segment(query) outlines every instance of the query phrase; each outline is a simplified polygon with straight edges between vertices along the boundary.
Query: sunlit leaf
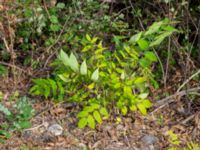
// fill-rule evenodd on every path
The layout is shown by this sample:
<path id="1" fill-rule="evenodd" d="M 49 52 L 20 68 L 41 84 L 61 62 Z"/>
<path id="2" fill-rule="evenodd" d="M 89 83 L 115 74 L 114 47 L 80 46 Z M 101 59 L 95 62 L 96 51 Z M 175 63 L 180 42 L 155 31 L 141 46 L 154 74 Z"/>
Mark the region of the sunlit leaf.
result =
<path id="1" fill-rule="evenodd" d="M 92 40 L 90 36 L 88 35 L 90 34 L 86 34 L 86 38 L 89 42 L 90 41 Z"/>
<path id="2" fill-rule="evenodd" d="M 76 72 L 80 71 L 79 70 L 79 65 L 77 59 L 73 53 L 72 52 L 69 58 L 69 65 L 72 70 Z"/>
<path id="3" fill-rule="evenodd" d="M 91 106 L 86 106 L 83 110 L 87 112 L 93 112 L 94 110 L 95 109 Z"/>
<path id="4" fill-rule="evenodd" d="M 146 80 L 146 78 L 142 77 L 137 77 L 134 82 L 134 84 L 140 84 L 145 82 Z"/>
<path id="5" fill-rule="evenodd" d="M 78 123 L 78 127 L 80 128 L 84 128 L 87 124 L 87 120 L 88 122 L 87 118 L 81 118 Z"/>
<path id="6" fill-rule="evenodd" d="M 93 117 L 91 116 L 93 115 L 89 115 L 87 119 L 88 125 L 90 128 L 94 129 L 96 124 L 95 125 L 95 121 Z"/>
<path id="7" fill-rule="evenodd" d="M 126 115 L 128 111 L 127 106 L 126 108 L 125 106 L 121 108 L 121 111 L 123 115 Z"/>
<path id="8" fill-rule="evenodd" d="M 143 100 L 142 103 L 144 106 L 144 107 L 149 108 L 153 105 L 152 104 L 149 100 Z"/>
<path id="9" fill-rule="evenodd" d="M 100 112 L 103 116 L 108 117 L 109 115 L 109 114 L 106 108 L 102 107 L 100 110 Z"/>
<path id="10" fill-rule="evenodd" d="M 148 41 L 145 40 L 145 39 L 141 39 L 137 41 L 138 44 L 141 50 L 145 50 L 149 48 L 149 44 Z"/>
<path id="11" fill-rule="evenodd" d="M 86 111 L 82 111 L 78 113 L 77 116 L 79 118 L 87 117 L 88 116 L 88 112 Z"/>
<path id="12" fill-rule="evenodd" d="M 143 33 L 144 32 L 140 32 L 136 34 L 131 37 L 129 41 L 131 43 L 137 43 L 138 41 L 138 39 L 139 41 L 141 37 Z"/>
<path id="13" fill-rule="evenodd" d="M 100 107 L 100 105 L 95 103 L 92 103 L 91 106 L 93 109 L 99 109 Z"/>
<path id="14" fill-rule="evenodd" d="M 69 66 L 70 62 L 68 55 L 62 50 L 61 50 L 59 55 L 59 59 L 62 61 L 65 66 Z"/>
<path id="15" fill-rule="evenodd" d="M 144 56 L 145 54 L 145 58 L 146 58 L 151 61 L 154 62 L 158 61 L 157 60 L 157 58 L 154 52 L 149 51 L 145 52 Z"/>
<path id="16" fill-rule="evenodd" d="M 144 35 L 146 36 L 154 33 L 159 31 L 160 28 L 163 23 L 162 21 L 158 22 L 154 22 L 145 33 Z"/>
<path id="17" fill-rule="evenodd" d="M 137 109 L 138 108 L 134 105 L 133 105 L 129 107 L 131 111 L 136 111 Z"/>
<path id="18" fill-rule="evenodd" d="M 93 116 L 98 123 L 102 123 L 102 120 L 100 115 L 98 111 L 94 111 L 93 114 Z"/>
<path id="19" fill-rule="evenodd" d="M 137 106 L 140 111 L 143 115 L 147 115 L 147 111 L 145 106 L 143 104 L 139 103 L 138 105 L 137 103 Z"/>
<path id="20" fill-rule="evenodd" d="M 51 23 L 55 23 L 54 24 L 58 23 L 58 18 L 54 15 L 53 15 L 49 17 L 51 18 L 50 19 Z"/>
<path id="21" fill-rule="evenodd" d="M 160 44 L 166 37 L 170 36 L 173 32 L 168 31 L 170 32 L 165 32 L 158 36 L 157 36 L 153 42 L 151 42 L 149 46 L 151 47 L 155 46 L 160 45 Z"/>
<path id="22" fill-rule="evenodd" d="M 149 93 L 142 93 L 137 96 L 142 99 L 143 99 L 147 98 L 148 94 Z"/>
<path id="23" fill-rule="evenodd" d="M 151 61 L 147 59 L 144 57 L 140 59 L 139 63 L 142 67 L 147 68 L 151 65 Z"/>
<path id="24" fill-rule="evenodd" d="M 9 108 L 7 108 L 1 104 L 0 105 L 0 112 L 2 112 L 6 115 L 8 116 L 12 114 L 11 113 L 8 109 Z"/>
<path id="25" fill-rule="evenodd" d="M 96 69 L 93 73 L 91 77 L 91 80 L 96 81 L 98 80 L 99 76 L 99 69 Z"/>
<path id="26" fill-rule="evenodd" d="M 88 85 L 88 89 L 92 90 L 94 88 L 95 84 L 96 83 L 90 83 L 92 84 Z"/>
<path id="27" fill-rule="evenodd" d="M 81 65 L 80 68 L 80 72 L 82 75 L 86 75 L 87 73 L 87 65 L 85 60 L 84 60 Z"/>

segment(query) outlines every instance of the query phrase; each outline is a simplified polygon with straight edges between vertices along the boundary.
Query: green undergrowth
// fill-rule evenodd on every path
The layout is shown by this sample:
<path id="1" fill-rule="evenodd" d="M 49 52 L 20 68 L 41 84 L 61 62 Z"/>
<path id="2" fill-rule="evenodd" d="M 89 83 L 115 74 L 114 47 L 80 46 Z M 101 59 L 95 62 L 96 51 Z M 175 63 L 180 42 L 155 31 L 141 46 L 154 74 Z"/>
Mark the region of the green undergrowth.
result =
<path id="1" fill-rule="evenodd" d="M 43 96 L 47 99 L 54 99 L 55 102 L 60 102 L 64 101 L 71 102 L 75 102 L 79 104 L 84 108 L 77 114 L 79 121 L 78 125 L 81 129 L 87 125 L 91 128 L 95 128 L 96 123 L 102 123 L 103 120 L 109 117 L 109 113 L 108 109 L 112 106 L 117 107 L 124 116 L 130 111 L 134 111 L 139 110 L 143 115 L 147 115 L 147 109 L 153 105 L 148 98 L 149 92 L 149 85 L 153 84 L 154 86 L 158 86 L 151 71 L 151 67 L 153 63 L 157 63 L 158 59 L 156 53 L 151 49 L 156 47 L 174 32 L 177 31 L 170 23 L 168 19 L 167 19 L 154 23 L 145 31 L 140 32 L 131 37 L 118 36 L 114 36 L 112 40 L 112 45 L 104 46 L 105 41 L 97 37 L 93 37 L 87 34 L 83 37 L 74 37 L 65 44 L 70 44 L 70 50 L 67 48 L 60 50 L 57 59 L 50 65 L 55 68 L 51 78 L 33 79 L 34 84 L 30 90 L 33 95 Z M 74 41 L 78 41 L 75 45 L 71 45 Z"/>
<path id="2" fill-rule="evenodd" d="M 32 125 L 30 120 L 33 116 L 34 114 L 34 110 L 29 102 L 29 99 L 26 97 L 20 97 L 22 98 L 18 98 L 15 105 L 11 108 L 8 108 L 1 104 L 0 105 L 0 112 L 4 114 L 4 122 L 1 123 L 0 128 L 0 142 L 5 142 L 3 141 L 9 138 L 10 138 L 13 132 L 19 132 L 23 130 L 23 129 L 30 128 Z"/>
<path id="3" fill-rule="evenodd" d="M 168 141 L 170 145 L 167 150 L 200 150 L 200 145 L 198 143 L 187 141 L 187 142 L 184 147 L 182 144 L 182 140 L 181 142 L 180 137 L 171 130 L 170 129 L 167 133 L 168 137 Z"/>

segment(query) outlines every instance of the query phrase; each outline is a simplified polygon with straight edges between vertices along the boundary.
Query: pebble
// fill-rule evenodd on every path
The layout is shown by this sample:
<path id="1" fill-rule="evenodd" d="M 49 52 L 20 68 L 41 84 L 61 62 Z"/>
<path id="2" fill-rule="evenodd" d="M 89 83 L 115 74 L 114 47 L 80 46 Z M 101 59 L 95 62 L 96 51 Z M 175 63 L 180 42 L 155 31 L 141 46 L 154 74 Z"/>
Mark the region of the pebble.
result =
<path id="1" fill-rule="evenodd" d="M 63 132 L 63 128 L 58 124 L 54 124 L 48 127 L 48 132 L 49 132 L 54 135 L 57 136 L 61 135 Z"/>
<path id="2" fill-rule="evenodd" d="M 106 125 L 104 128 L 104 131 L 109 131 L 113 128 L 109 125 Z"/>
<path id="3" fill-rule="evenodd" d="M 144 145 L 152 145 L 156 143 L 157 141 L 158 143 L 158 138 L 152 135 L 145 135 L 144 138 L 143 136 L 141 140 Z"/>
<path id="4" fill-rule="evenodd" d="M 121 124 L 117 125 L 116 129 L 119 131 L 120 130 L 124 130 L 126 128 L 122 125 Z"/>

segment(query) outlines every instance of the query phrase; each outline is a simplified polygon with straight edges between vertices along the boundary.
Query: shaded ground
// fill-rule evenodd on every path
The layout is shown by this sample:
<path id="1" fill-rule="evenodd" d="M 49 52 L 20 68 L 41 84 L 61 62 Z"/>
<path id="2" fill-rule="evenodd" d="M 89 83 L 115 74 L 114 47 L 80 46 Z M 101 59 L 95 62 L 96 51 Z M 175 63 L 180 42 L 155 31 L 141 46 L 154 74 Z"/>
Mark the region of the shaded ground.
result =
<path id="1" fill-rule="evenodd" d="M 199 108 L 197 104 L 199 100 L 195 101 L 195 107 L 190 112 L 190 114 L 186 114 L 184 109 L 181 111 L 180 106 L 185 107 L 185 102 L 186 97 L 182 97 L 177 97 L 172 103 L 164 105 L 165 106 L 150 109 L 148 116 L 143 116 L 138 113 L 131 113 L 127 116 L 121 116 L 116 112 L 114 113 L 119 115 L 111 115 L 111 119 L 103 121 L 103 124 L 97 126 L 96 130 L 88 129 L 78 129 L 77 126 L 76 114 L 79 110 L 79 107 L 65 103 L 54 105 L 49 101 L 44 101 L 35 99 L 32 103 L 36 111 L 36 116 L 32 119 L 33 127 L 25 130 L 21 134 L 17 133 L 15 134 L 1 146 L 1 149 L 20 149 L 23 143 L 24 144 L 31 149 L 38 148 L 36 149 L 53 150 L 63 150 L 67 149 L 82 150 L 85 146 L 89 149 L 110 150 L 135 150 L 166 149 L 170 147 L 169 137 L 166 133 L 170 130 L 173 130 L 178 136 L 181 142 L 181 146 L 184 146 L 187 142 L 192 141 L 200 144 L 200 138 Z M 62 135 L 56 136 L 49 132 L 49 127 L 54 124 L 59 124 L 63 129 Z M 152 101 L 156 104 L 155 97 L 164 91 L 161 90 L 152 97 Z M 3 86 L 6 84 L 1 84 L 3 91 L 10 87 Z M 173 86 L 168 88 L 168 90 L 172 90 Z M 4 103 L 9 107 L 9 102 Z M 9 94 L 4 98 L 9 98 Z M 20 89 L 20 86 L 16 88 Z M 1 82 L 6 82 L 5 80 Z"/>

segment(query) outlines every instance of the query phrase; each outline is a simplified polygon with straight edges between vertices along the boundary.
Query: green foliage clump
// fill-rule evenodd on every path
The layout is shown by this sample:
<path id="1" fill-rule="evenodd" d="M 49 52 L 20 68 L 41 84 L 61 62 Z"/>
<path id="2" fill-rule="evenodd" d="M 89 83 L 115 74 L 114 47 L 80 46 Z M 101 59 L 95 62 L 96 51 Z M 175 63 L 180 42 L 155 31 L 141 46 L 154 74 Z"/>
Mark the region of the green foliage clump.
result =
<path id="1" fill-rule="evenodd" d="M 25 129 L 31 127 L 31 123 L 30 120 L 33 116 L 34 114 L 34 110 L 30 104 L 29 103 L 27 97 L 23 97 L 19 98 L 14 107 L 12 111 L 6 107 L 4 105 L 0 104 L 0 112 L 4 114 L 6 120 L 0 126 L 0 141 L 3 142 L 3 140 L 4 140 L 10 137 L 12 132 L 16 131 L 20 131 L 23 129 Z"/>
<path id="2" fill-rule="evenodd" d="M 181 149 L 186 150 L 198 150 L 200 149 L 200 145 L 196 144 L 198 143 L 192 142 L 187 142 L 185 146 L 183 146 L 181 145 L 181 141 L 178 136 L 179 135 L 175 134 L 172 130 L 169 130 L 167 133 L 169 137 L 168 138 L 169 144 L 170 142 L 170 148 L 169 146 L 168 150 L 183 150 Z"/>
<path id="3" fill-rule="evenodd" d="M 80 40 L 81 46 L 77 47 L 82 50 L 72 52 L 68 55 L 64 50 L 60 50 L 58 58 L 54 63 L 55 68 L 54 75 L 54 79 L 38 79 L 34 80 L 35 85 L 31 88 L 30 92 L 36 95 L 41 95 L 46 97 L 51 97 L 55 98 L 56 96 L 61 90 L 56 88 L 55 84 L 56 80 L 62 83 L 62 94 L 65 95 L 65 99 L 69 102 L 75 102 L 80 104 L 83 106 L 83 110 L 78 115 L 79 121 L 78 126 L 82 128 L 87 125 L 92 128 L 95 128 L 96 122 L 101 123 L 103 118 L 108 118 L 109 114 L 107 110 L 112 104 L 120 110 L 123 115 L 126 115 L 129 110 L 134 111 L 139 110 L 143 115 L 147 115 L 147 109 L 151 107 L 152 104 L 148 98 L 148 88 L 151 82 L 157 83 L 153 80 L 153 75 L 151 72 L 151 67 L 152 63 L 156 63 L 158 58 L 150 49 L 160 44 L 164 39 L 177 30 L 170 25 L 168 20 L 162 20 L 164 21 L 157 22 L 150 26 L 147 31 L 140 32 L 129 39 L 121 36 L 114 36 L 113 41 L 113 48 L 111 49 L 102 45 L 103 41 L 96 37 L 92 37 L 88 34 Z"/>
<path id="4" fill-rule="evenodd" d="M 33 81 L 35 85 L 30 89 L 30 92 L 34 94 L 35 95 L 41 95 L 45 97 L 45 98 L 49 98 L 47 97 L 51 96 L 55 99 L 61 99 L 62 101 L 64 94 L 64 89 L 61 82 L 60 81 L 56 81 L 49 78 L 50 79 L 37 79 Z"/>

